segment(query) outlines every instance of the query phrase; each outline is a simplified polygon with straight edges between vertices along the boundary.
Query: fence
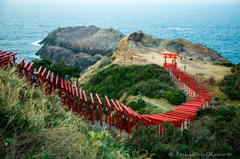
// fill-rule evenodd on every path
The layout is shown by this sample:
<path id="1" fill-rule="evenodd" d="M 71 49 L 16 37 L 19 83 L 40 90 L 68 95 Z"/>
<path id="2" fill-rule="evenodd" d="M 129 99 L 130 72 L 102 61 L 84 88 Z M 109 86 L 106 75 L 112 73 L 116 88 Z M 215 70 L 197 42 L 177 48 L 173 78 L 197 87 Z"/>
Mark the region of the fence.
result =
<path id="1" fill-rule="evenodd" d="M 100 122 L 100 126 L 103 127 L 103 111 L 105 111 L 105 123 L 109 123 L 109 128 L 111 131 L 112 126 L 116 126 L 118 132 L 122 133 L 124 129 L 130 134 L 132 128 L 138 131 L 140 122 L 147 127 L 154 125 L 157 131 L 157 135 L 163 136 L 165 129 L 165 127 L 161 124 L 166 121 L 171 121 L 174 126 L 179 129 L 188 129 L 188 124 L 194 120 L 197 110 L 202 108 L 209 107 L 211 95 L 208 90 L 199 84 L 193 79 L 185 73 L 176 67 L 176 63 L 172 64 L 164 64 L 165 69 L 169 72 L 172 79 L 177 84 L 191 96 L 194 97 L 187 102 L 182 104 L 175 109 L 173 111 L 161 114 L 141 115 L 123 104 L 118 102 L 118 100 L 109 100 L 107 96 L 105 96 L 105 108 L 98 94 L 94 96 L 91 92 L 88 97 L 85 90 L 79 89 L 68 82 L 65 79 L 61 78 L 45 68 L 44 69 L 40 66 L 35 76 L 32 61 L 31 65 L 29 59 L 25 64 L 25 57 L 18 62 L 17 67 L 19 78 L 24 77 L 25 82 L 29 84 L 30 86 L 35 83 L 42 92 L 47 95 L 55 93 L 61 97 L 61 103 L 63 108 L 67 111 L 72 111 L 74 115 L 83 119 L 87 124 L 88 120 L 93 126 L 95 121 Z M 5 68 L 5 65 L 13 61 L 15 66 L 15 55 L 18 53 L 12 54 L 12 52 L 2 51 L 0 49 L 0 65 Z M 86 101 L 89 96 L 90 102 Z"/>

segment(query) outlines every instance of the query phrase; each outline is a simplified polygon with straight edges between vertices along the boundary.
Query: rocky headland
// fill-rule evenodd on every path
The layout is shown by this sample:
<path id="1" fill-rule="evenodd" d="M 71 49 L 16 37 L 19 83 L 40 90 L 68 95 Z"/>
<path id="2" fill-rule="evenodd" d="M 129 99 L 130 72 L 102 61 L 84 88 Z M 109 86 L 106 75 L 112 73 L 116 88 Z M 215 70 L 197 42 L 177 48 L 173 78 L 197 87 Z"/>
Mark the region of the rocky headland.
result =
<path id="1" fill-rule="evenodd" d="M 82 70 L 84 70 L 98 61 L 105 55 L 109 54 L 116 46 L 118 43 L 124 36 L 122 33 L 117 30 L 111 28 L 107 29 L 100 29 L 95 26 L 91 26 L 87 27 L 83 26 L 79 27 L 80 26 L 76 27 L 59 28 L 53 31 L 44 39 L 40 42 L 43 46 L 36 54 L 41 58 L 45 57 L 53 61 L 53 63 L 57 62 L 60 60 L 68 61 L 71 66 L 80 66 Z"/>
<path id="2" fill-rule="evenodd" d="M 230 62 L 229 60 L 223 57 L 219 53 L 214 50 L 209 48 L 204 45 L 197 43 L 191 43 L 191 42 L 181 38 L 169 40 L 167 40 L 151 36 L 151 35 L 143 33 L 140 30 L 136 32 L 131 33 L 125 36 L 119 31 L 112 28 L 104 29 L 97 28 L 96 26 L 90 26 L 88 27 L 82 26 L 75 27 L 59 28 L 53 31 L 44 39 L 39 43 L 44 45 L 42 47 L 36 54 L 41 58 L 45 57 L 53 61 L 53 63 L 57 62 L 60 60 L 68 61 L 71 66 L 80 66 L 83 71 L 98 61 L 104 56 L 108 54 L 115 49 L 113 55 L 118 59 L 122 59 L 124 58 L 129 59 L 134 56 L 138 57 L 140 53 L 149 53 L 153 52 L 160 53 L 165 52 L 176 53 L 180 55 L 206 62 L 210 63 L 215 62 Z"/>

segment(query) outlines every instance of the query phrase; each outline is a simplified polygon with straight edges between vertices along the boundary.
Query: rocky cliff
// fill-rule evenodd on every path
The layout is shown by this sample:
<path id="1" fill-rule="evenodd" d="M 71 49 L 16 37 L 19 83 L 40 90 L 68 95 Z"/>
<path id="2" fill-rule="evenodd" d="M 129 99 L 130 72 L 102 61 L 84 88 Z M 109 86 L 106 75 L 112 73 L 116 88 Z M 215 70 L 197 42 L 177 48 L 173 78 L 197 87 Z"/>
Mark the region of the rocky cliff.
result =
<path id="1" fill-rule="evenodd" d="M 162 39 L 137 31 L 139 32 L 134 32 L 127 35 L 120 41 L 116 47 L 116 52 L 113 56 L 119 57 L 123 56 L 126 58 L 130 58 L 133 56 L 138 56 L 138 53 L 144 53 L 152 51 L 158 52 L 160 53 L 166 51 L 179 54 L 185 56 L 191 57 L 202 61 L 211 63 L 214 62 L 230 62 L 229 60 L 223 57 L 219 53 L 212 49 L 210 49 L 203 45 L 196 43 L 192 43 L 189 41 L 185 40 L 181 38 L 177 39 L 167 40 Z"/>
<path id="2" fill-rule="evenodd" d="M 221 54 L 217 52 L 213 49 L 208 48 L 206 45 L 204 45 L 197 43 L 191 43 L 191 42 L 181 38 L 177 39 L 175 39 L 173 40 L 181 44 L 183 49 L 182 50 L 180 53 L 180 55 L 187 56 L 203 61 L 211 63 L 214 62 L 230 62 L 229 60 L 221 56 Z"/>
<path id="3" fill-rule="evenodd" d="M 53 61 L 53 62 L 57 62 L 61 59 L 69 62 L 73 66 L 80 66 L 82 70 L 83 70 L 97 62 L 103 56 L 109 53 L 115 48 L 118 43 L 124 36 L 122 33 L 117 30 L 111 28 L 107 29 L 101 29 L 94 26 L 84 27 L 86 26 L 76 27 L 59 28 L 53 31 L 44 39 L 39 43 L 44 45 L 42 47 L 36 54 L 41 58 L 45 57 Z"/>

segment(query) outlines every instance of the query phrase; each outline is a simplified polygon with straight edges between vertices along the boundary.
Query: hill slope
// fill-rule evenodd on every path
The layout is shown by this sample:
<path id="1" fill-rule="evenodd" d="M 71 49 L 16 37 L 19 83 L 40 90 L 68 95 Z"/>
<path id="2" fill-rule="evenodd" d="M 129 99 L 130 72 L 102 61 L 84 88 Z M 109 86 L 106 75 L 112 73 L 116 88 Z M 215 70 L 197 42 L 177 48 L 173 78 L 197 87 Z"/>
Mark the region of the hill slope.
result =
<path id="1" fill-rule="evenodd" d="M 117 137 L 113 139 L 110 134 L 105 131 L 99 133 L 91 130 L 86 124 L 81 121 L 81 119 L 74 116 L 69 111 L 68 113 L 61 107 L 60 98 L 55 95 L 44 96 L 39 90 L 29 87 L 23 80 L 19 80 L 14 69 L 9 71 L 3 71 L 0 68 L 0 116 L 1 114 L 0 123 L 0 156 L 6 158 L 22 158 L 26 157 L 31 158 L 35 157 L 38 158 L 42 157 L 63 158 L 126 158 L 126 152 L 119 138 Z"/>

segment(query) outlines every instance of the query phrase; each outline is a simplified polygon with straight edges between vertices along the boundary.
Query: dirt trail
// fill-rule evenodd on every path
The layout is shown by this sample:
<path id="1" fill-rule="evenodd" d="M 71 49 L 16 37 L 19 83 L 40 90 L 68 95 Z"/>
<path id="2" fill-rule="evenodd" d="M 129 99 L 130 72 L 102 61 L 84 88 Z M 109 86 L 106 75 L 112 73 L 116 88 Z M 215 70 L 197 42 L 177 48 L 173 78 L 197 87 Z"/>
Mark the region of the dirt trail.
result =
<path id="1" fill-rule="evenodd" d="M 169 111 L 175 109 L 176 107 L 176 106 L 170 103 L 165 99 L 162 98 L 158 99 L 151 98 L 144 96 L 129 96 L 128 99 L 129 102 L 133 100 L 134 98 L 138 99 L 140 98 L 146 102 L 158 107 L 163 110 L 165 111 Z"/>
<path id="2" fill-rule="evenodd" d="M 144 101 L 154 105 L 157 106 L 165 111 L 169 111 L 174 109 L 177 107 L 173 105 L 172 105 L 167 101 L 163 99 L 162 100 L 160 99 L 153 99 L 145 97 L 142 97 L 142 98 Z"/>

